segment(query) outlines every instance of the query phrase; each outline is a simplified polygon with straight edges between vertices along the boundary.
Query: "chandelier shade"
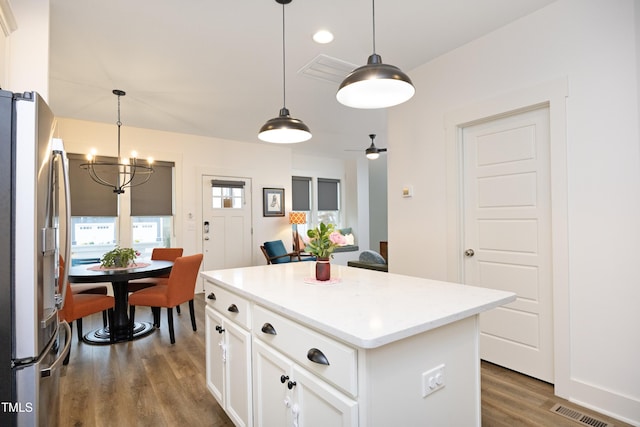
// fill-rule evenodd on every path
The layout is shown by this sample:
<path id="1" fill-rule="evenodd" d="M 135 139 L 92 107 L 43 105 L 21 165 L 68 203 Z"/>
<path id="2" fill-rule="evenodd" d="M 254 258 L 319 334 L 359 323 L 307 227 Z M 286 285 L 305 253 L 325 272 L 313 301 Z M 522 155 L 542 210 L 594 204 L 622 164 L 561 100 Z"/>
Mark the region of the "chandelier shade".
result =
<path id="1" fill-rule="evenodd" d="M 409 76 L 395 66 L 383 63 L 381 56 L 376 53 L 375 40 L 375 0 L 372 0 L 373 42 L 373 54 L 368 57 L 367 64 L 352 71 L 341 83 L 335 98 L 342 104 L 349 107 L 361 109 L 374 109 L 390 107 L 406 102 L 415 94 L 415 88 Z"/>
<path id="2" fill-rule="evenodd" d="M 259 130 L 258 138 L 263 141 L 273 143 L 297 143 L 306 141 L 310 139 L 312 135 L 308 127 L 302 120 L 296 119 L 291 117 L 289 111 L 286 107 L 286 67 L 285 30 L 285 5 L 290 3 L 292 0 L 275 0 L 278 4 L 282 4 L 282 56 L 283 60 L 282 64 L 283 70 L 283 107 L 280 111 L 278 116 L 267 121 Z"/>
<path id="3" fill-rule="evenodd" d="M 125 189 L 146 183 L 150 178 L 153 171 L 151 158 L 147 159 L 145 164 L 137 158 L 137 152 L 132 152 L 131 157 L 127 158 L 121 157 L 121 133 L 120 106 L 120 97 L 127 95 L 123 90 L 115 89 L 111 92 L 118 97 L 117 139 L 117 158 L 115 161 L 107 160 L 102 161 L 98 160 L 95 151 L 87 155 L 87 162 L 80 164 L 80 167 L 88 172 L 92 180 L 101 185 L 112 188 L 114 193 L 119 195 L 124 193 Z"/>

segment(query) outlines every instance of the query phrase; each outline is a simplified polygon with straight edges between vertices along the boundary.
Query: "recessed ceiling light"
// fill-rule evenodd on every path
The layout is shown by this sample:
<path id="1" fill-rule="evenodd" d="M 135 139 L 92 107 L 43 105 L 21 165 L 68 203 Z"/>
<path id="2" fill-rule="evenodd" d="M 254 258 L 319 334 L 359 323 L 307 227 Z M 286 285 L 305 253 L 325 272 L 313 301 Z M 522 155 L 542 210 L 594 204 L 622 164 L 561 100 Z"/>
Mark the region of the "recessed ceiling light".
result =
<path id="1" fill-rule="evenodd" d="M 333 34 L 330 31 L 326 30 L 318 30 L 313 36 L 313 40 L 317 43 L 322 44 L 326 44 L 332 42 L 334 38 Z"/>

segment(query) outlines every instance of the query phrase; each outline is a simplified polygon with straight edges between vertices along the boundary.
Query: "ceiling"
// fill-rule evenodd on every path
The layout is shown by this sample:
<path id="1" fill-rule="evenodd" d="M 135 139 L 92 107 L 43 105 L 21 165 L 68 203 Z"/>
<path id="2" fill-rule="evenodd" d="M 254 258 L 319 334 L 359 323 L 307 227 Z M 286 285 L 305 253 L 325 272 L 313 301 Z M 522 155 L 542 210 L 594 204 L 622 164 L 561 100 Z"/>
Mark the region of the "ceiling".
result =
<path id="1" fill-rule="evenodd" d="M 283 108 L 282 6 L 273 0 L 51 0 L 50 78 L 49 103 L 57 116 L 116 124 L 118 100 L 111 90 L 120 88 L 128 94 L 121 99 L 122 127 L 131 126 L 266 144 L 257 139 L 258 129 Z M 286 105 L 293 117 L 303 120 L 311 129 L 313 139 L 292 146 L 294 152 L 344 157 L 363 155 L 370 142 L 369 133 L 379 134 L 375 145 L 386 147 L 386 110 L 356 110 L 339 104 L 335 98 L 341 75 L 333 82 L 300 72 L 317 58 L 324 62 L 336 60 L 347 68 L 364 65 L 373 49 L 371 0 L 295 0 L 285 6 L 286 40 Z M 376 25 L 376 52 L 382 56 L 383 62 L 397 66 L 411 76 L 412 69 L 553 2 L 555 0 L 406 0 L 402 1 L 378 0 L 375 5 Z M 311 37 L 317 29 L 328 29 L 336 36 L 332 44 L 317 45 Z M 417 86 L 417 96 L 428 96 Z"/>

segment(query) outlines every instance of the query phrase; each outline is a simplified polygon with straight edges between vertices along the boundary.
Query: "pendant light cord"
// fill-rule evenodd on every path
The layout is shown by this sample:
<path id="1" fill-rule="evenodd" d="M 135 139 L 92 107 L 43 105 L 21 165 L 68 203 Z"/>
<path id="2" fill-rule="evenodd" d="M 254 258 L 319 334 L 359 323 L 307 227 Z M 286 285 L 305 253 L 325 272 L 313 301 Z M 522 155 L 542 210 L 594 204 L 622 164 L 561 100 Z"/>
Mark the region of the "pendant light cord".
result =
<path id="1" fill-rule="evenodd" d="M 118 160 L 116 161 L 120 162 L 121 160 L 120 156 L 121 152 L 120 137 L 120 130 L 122 123 L 121 124 L 120 113 L 120 99 L 121 95 L 118 94 L 117 98 L 118 100 L 118 105 L 117 126 L 117 131 L 118 151 Z"/>
<path id="2" fill-rule="evenodd" d="M 286 110 L 286 69 L 285 62 L 286 64 L 285 56 L 286 58 L 285 41 L 285 5 L 283 2 L 282 7 L 282 53 L 283 63 L 283 106 Z"/>
<path id="3" fill-rule="evenodd" d="M 376 36 L 375 17 L 375 0 L 372 0 L 372 10 L 373 26 L 372 24 L 373 30 L 373 38 L 372 36 L 373 42 L 373 54 L 377 53 L 376 52 L 376 47 L 375 40 Z"/>

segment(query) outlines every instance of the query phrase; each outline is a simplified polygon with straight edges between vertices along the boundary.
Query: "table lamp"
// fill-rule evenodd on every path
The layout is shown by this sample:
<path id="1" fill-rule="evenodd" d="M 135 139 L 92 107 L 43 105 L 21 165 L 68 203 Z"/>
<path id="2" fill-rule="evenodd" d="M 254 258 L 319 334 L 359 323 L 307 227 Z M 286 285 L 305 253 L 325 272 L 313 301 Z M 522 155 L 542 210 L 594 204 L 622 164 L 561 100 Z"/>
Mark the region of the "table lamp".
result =
<path id="1" fill-rule="evenodd" d="M 306 216 L 306 212 L 293 212 L 293 211 L 289 213 L 289 223 L 292 224 L 293 241 L 293 245 L 294 251 L 298 253 L 301 252 L 301 248 L 299 246 L 299 241 L 300 241 L 297 227 L 299 223 L 300 224 L 307 224 Z"/>

